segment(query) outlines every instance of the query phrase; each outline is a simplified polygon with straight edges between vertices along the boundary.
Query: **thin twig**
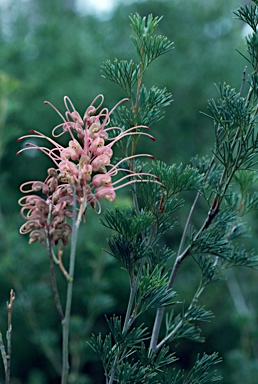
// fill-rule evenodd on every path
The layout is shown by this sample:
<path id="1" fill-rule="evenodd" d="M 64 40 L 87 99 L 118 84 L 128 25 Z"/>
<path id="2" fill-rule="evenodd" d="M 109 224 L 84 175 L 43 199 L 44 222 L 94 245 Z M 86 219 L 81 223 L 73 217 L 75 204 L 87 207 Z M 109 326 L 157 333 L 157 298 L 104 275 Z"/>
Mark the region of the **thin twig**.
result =
<path id="1" fill-rule="evenodd" d="M 7 341 L 7 345 L 6 364 L 5 379 L 5 383 L 8 384 L 10 383 L 10 378 L 11 358 L 11 347 L 12 327 L 12 318 L 13 304 L 15 300 L 15 294 L 13 290 L 14 289 L 11 289 L 10 294 L 10 299 L 9 303 L 7 302 L 8 322 L 8 327 L 6 335 Z"/>
<path id="2" fill-rule="evenodd" d="M 247 66 L 245 66 L 243 73 L 241 85 L 239 95 L 241 98 L 243 91 L 246 79 L 246 76 Z"/>
<path id="3" fill-rule="evenodd" d="M 52 247 L 47 236 L 47 248 L 49 255 L 50 265 L 51 279 L 52 287 L 54 295 L 55 302 L 56 306 L 61 322 L 63 321 L 64 317 L 64 316 L 61 304 L 58 290 L 57 285 L 55 273 L 55 268 L 54 263 L 53 252 Z"/>
<path id="4" fill-rule="evenodd" d="M 7 365 L 6 352 L 2 336 L 2 334 L 0 331 L 0 349 L 2 357 L 4 368 L 5 374 L 6 376 L 7 369 Z"/>
<path id="5" fill-rule="evenodd" d="M 137 291 L 139 280 L 141 276 L 142 269 L 144 262 L 144 258 L 142 258 L 137 275 L 135 279 L 131 285 L 130 295 L 126 313 L 126 315 L 124 323 L 122 332 L 124 333 L 130 323 L 132 307 L 135 296 Z"/>
<path id="6" fill-rule="evenodd" d="M 77 219 L 76 204 L 76 192 L 74 187 L 73 190 L 73 214 L 71 246 L 70 257 L 69 272 L 69 276 L 67 288 L 66 305 L 65 312 L 65 316 L 62 322 L 63 343 L 62 346 L 62 377 L 61 384 L 67 384 L 68 380 L 69 370 L 70 366 L 69 365 L 69 335 L 70 323 L 71 309 L 73 289 L 73 282 L 75 262 L 76 252 L 77 239 L 78 231 L 81 219 L 81 214 Z"/>
<path id="7" fill-rule="evenodd" d="M 69 280 L 69 274 L 66 270 L 63 264 L 62 259 L 63 252 L 61 248 L 61 246 L 59 246 L 58 249 L 58 265 L 61 271 L 67 280 Z"/>

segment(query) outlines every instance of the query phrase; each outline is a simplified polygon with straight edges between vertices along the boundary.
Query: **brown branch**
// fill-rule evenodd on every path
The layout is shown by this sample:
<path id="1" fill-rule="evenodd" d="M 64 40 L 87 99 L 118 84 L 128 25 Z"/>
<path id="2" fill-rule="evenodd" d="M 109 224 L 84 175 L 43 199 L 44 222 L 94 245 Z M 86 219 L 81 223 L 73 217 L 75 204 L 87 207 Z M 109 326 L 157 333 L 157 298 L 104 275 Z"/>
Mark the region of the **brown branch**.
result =
<path id="1" fill-rule="evenodd" d="M 61 248 L 61 245 L 59 245 L 58 250 L 58 265 L 61 271 L 67 280 L 71 279 L 69 274 L 65 268 L 63 264 L 62 259 L 63 252 Z"/>

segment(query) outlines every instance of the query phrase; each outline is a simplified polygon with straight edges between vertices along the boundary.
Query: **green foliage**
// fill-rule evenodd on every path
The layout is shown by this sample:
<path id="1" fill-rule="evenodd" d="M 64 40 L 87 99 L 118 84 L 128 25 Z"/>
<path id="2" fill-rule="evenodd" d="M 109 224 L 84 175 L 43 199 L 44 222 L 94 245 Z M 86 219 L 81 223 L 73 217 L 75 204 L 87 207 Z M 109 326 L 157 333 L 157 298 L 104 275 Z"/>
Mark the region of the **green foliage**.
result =
<path id="1" fill-rule="evenodd" d="M 148 368 L 143 367 L 139 362 L 134 363 L 124 362 L 119 365 L 116 376 L 115 380 L 118 384 L 119 383 L 125 384 L 129 382 L 135 382 L 142 383 L 146 382 L 146 378 L 148 377 L 152 378 L 154 373 L 150 373 Z"/>
<path id="2" fill-rule="evenodd" d="M 170 353 L 169 349 L 168 347 L 164 347 L 162 348 L 156 353 L 149 349 L 147 350 L 144 345 L 143 343 L 140 352 L 140 358 L 144 365 L 148 365 L 154 368 L 155 370 L 156 371 L 161 372 L 164 367 L 164 366 L 169 365 L 173 363 L 178 360 L 177 359 L 174 353 Z"/>
<path id="3" fill-rule="evenodd" d="M 188 309 L 180 314 L 175 315 L 173 310 L 166 317 L 166 339 L 174 342 L 175 341 L 181 339 L 186 339 L 197 342 L 204 342 L 204 338 L 200 336 L 201 330 L 196 324 L 196 322 L 205 321 L 210 321 L 214 317 L 211 311 L 205 310 L 204 306 L 200 306 L 193 304 L 191 304 Z"/>
<path id="4" fill-rule="evenodd" d="M 108 239 L 108 244 L 111 250 L 111 254 L 121 262 L 125 267 L 131 276 L 133 272 L 135 265 L 139 260 L 143 258 L 146 252 L 146 248 L 141 241 L 134 241 L 126 240 L 123 236 L 119 235 L 114 235 L 112 238 Z"/>
<path id="5" fill-rule="evenodd" d="M 237 245 L 231 248 L 231 253 L 227 258 L 226 262 L 224 265 L 228 267 L 237 266 L 244 266 L 248 267 L 255 268 L 257 269 L 258 265 L 258 258 L 257 253 L 254 251 L 256 250 L 248 251 L 243 247 L 240 247 Z"/>
<path id="6" fill-rule="evenodd" d="M 173 44 L 165 36 L 157 35 L 153 35 L 153 33 L 157 27 L 161 19 L 157 17 L 153 18 L 152 14 L 147 17 L 141 17 L 138 13 L 130 17 L 132 27 L 137 36 L 131 36 L 132 42 L 133 42 L 139 57 L 142 66 L 142 71 L 145 71 L 151 63 L 154 60 L 160 56 L 168 52 L 173 48 Z"/>
<path id="7" fill-rule="evenodd" d="M 240 190 L 241 194 L 241 195 L 244 199 L 245 196 L 258 179 L 256 172 L 248 171 L 240 171 L 235 173 L 235 180 L 236 180 Z"/>
<path id="8" fill-rule="evenodd" d="M 173 289 L 167 289 L 168 280 L 168 276 L 166 274 L 162 274 L 163 267 L 156 265 L 152 272 L 149 271 L 149 267 L 143 268 L 141 276 L 139 280 L 138 287 L 135 297 L 135 307 L 137 307 L 137 316 L 150 309 L 156 309 L 160 307 L 165 307 L 174 304 L 174 299 L 177 293 L 171 290 Z"/>
<path id="9" fill-rule="evenodd" d="M 149 248 L 148 256 L 152 263 L 155 265 L 165 266 L 171 259 L 175 257 L 175 252 L 166 246 L 163 246 L 162 248 L 157 244 L 152 247 Z"/>
<path id="10" fill-rule="evenodd" d="M 239 126 L 243 129 L 250 125 L 254 123 L 256 117 L 253 113 L 252 107 L 246 103 L 246 99 L 244 98 L 232 88 L 224 83 L 218 89 L 220 94 L 220 98 L 216 103 L 213 99 L 208 102 L 208 108 L 211 114 L 211 117 L 214 121 L 216 125 L 224 129 L 225 136 L 231 137 Z M 218 135 L 221 135 L 221 132 L 218 132 Z"/>
<path id="11" fill-rule="evenodd" d="M 156 242 L 161 236 L 174 226 L 174 221 L 170 215 L 181 206 L 173 197 L 163 208 L 163 214 L 161 217 L 158 210 L 148 211 L 147 209 L 153 209 L 153 205 L 137 212 L 130 209 L 124 209 L 121 211 L 117 208 L 113 211 L 107 210 L 104 215 L 104 219 L 101 219 L 102 224 L 107 227 L 119 233 L 108 239 L 108 242 L 112 255 L 122 262 L 128 271 L 132 271 L 136 263 L 144 257 L 147 257 L 154 266 L 160 261 L 166 262 L 174 253 L 166 247 L 160 250 Z M 144 193 L 144 198 L 150 202 L 149 196 L 153 196 L 153 189 L 150 188 L 150 183 L 145 183 L 148 189 L 149 195 L 146 194 L 146 188 L 144 187 L 137 192 L 140 198 Z"/>
<path id="12" fill-rule="evenodd" d="M 227 258 L 231 250 L 227 235 L 230 228 L 236 220 L 235 215 L 228 211 L 223 211 L 217 215 L 213 222 L 208 228 L 204 230 L 197 236 L 194 233 L 191 243 L 190 247 L 190 251 L 192 254 L 196 254 L 200 253 L 213 255 L 222 258 Z"/>
<path id="13" fill-rule="evenodd" d="M 216 147 L 214 153 L 219 160 L 226 168 L 228 173 L 234 172 L 239 169 L 251 169 L 256 163 L 258 141 L 257 134 L 255 130 L 256 113 L 253 106 L 248 103 L 246 98 L 241 97 L 239 93 L 236 93 L 236 90 L 224 84 L 219 88 L 220 98 L 216 103 L 213 99 L 209 101 L 208 108 L 211 114 L 211 118 L 214 120 L 216 132 Z"/>
<path id="14" fill-rule="evenodd" d="M 191 159 L 191 164 L 194 168 L 198 169 L 200 174 L 204 174 L 206 176 L 204 177 L 205 183 L 202 190 L 203 194 L 207 191 L 209 195 L 211 191 L 217 191 L 221 177 L 223 169 L 221 164 L 219 163 L 215 163 L 212 158 L 204 157 L 200 158 L 197 156 Z"/>
<path id="15" fill-rule="evenodd" d="M 110 319 L 106 319 L 111 332 L 113 338 L 115 343 L 115 351 L 117 348 L 118 352 L 116 353 L 121 353 L 121 351 L 127 351 L 125 355 L 128 358 L 131 354 L 133 350 L 129 348 L 135 348 L 135 345 L 139 347 L 141 343 L 147 339 L 147 327 L 143 328 L 143 325 L 141 325 L 136 328 L 126 329 L 122 329 L 122 323 L 121 318 L 116 318 L 118 317 L 114 316 Z"/>
<path id="16" fill-rule="evenodd" d="M 227 204 L 231 207 L 237 212 L 239 216 L 245 215 L 251 212 L 256 210 L 258 206 L 258 197 L 257 192 L 249 193 L 247 193 L 243 196 L 238 193 L 231 192 L 227 197 L 226 195 Z"/>
<path id="17" fill-rule="evenodd" d="M 126 128 L 130 128 L 134 125 L 137 120 L 137 125 L 149 126 L 149 127 L 161 120 L 164 116 L 163 108 L 168 106 L 172 101 L 172 96 L 170 92 L 168 92 L 166 88 L 162 89 L 152 86 L 148 92 L 146 87 L 142 86 L 138 96 L 138 106 L 137 110 L 133 110 L 129 109 L 125 106 L 122 106 L 115 110 L 113 116 L 112 121 L 113 125 L 118 126 L 122 126 Z M 126 90 L 129 97 L 132 97 L 132 101 L 136 103 L 135 94 L 131 95 L 131 93 Z M 127 87 L 129 84 L 125 78 L 123 76 L 123 81 L 127 82 Z M 121 81 L 117 81 L 118 85 Z"/>
<path id="18" fill-rule="evenodd" d="M 92 335 L 90 345 L 102 361 L 106 377 L 109 378 L 112 374 L 112 370 L 114 366 L 114 361 L 120 361 L 116 369 L 115 381 L 119 383 L 126 383 L 130 382 L 145 383 L 147 379 L 150 382 L 156 383 L 156 377 L 158 373 L 163 371 L 164 367 L 173 363 L 177 360 L 174 353 L 170 353 L 168 347 L 163 347 L 157 354 L 152 351 L 153 350 L 147 349 L 143 341 L 147 339 L 146 334 L 146 329 L 141 325 L 136 328 L 123 330 L 122 327 L 121 319 L 114 316 L 111 319 L 107 320 L 111 333 L 102 340 L 101 335 L 96 336 Z M 138 361 L 134 362 L 137 357 Z M 111 342 L 113 338 L 114 343 Z"/>
<path id="19" fill-rule="evenodd" d="M 132 240 L 137 238 L 143 231 L 153 223 L 154 219 L 153 215 L 148 211 L 146 209 L 142 209 L 137 215 L 133 210 L 128 208 L 121 211 L 119 208 L 116 208 L 115 211 L 107 210 L 104 215 L 104 219 L 105 220 L 101 219 L 102 224 L 111 229 L 117 232 L 122 235 L 125 239 Z"/>
<path id="20" fill-rule="evenodd" d="M 99 336 L 92 335 L 90 342 L 90 345 L 92 348 L 97 354 L 100 359 L 101 359 L 105 373 L 106 377 L 108 375 L 107 374 L 111 368 L 114 357 L 114 355 L 112 349 L 112 339 L 111 334 L 106 335 L 103 341 L 102 338 L 101 334 L 97 335 Z"/>
<path id="21" fill-rule="evenodd" d="M 189 383 L 194 384 L 203 384 L 207 383 L 207 384 L 212 382 L 219 381 L 223 378 L 222 377 L 216 374 L 216 370 L 214 370 L 210 371 L 210 368 L 215 365 L 216 365 L 221 362 L 221 358 L 219 358 L 217 353 L 214 353 L 211 355 L 204 354 L 202 358 L 197 357 L 196 363 L 195 364 L 190 372 L 184 382 L 185 384 Z"/>
<path id="22" fill-rule="evenodd" d="M 172 165 L 168 165 L 162 162 L 158 161 L 154 163 L 152 168 L 155 175 L 156 174 L 161 182 L 165 187 L 166 195 L 167 193 L 168 198 L 183 191 L 194 190 L 199 190 L 203 185 L 203 181 L 204 175 L 199 173 L 199 170 L 192 167 L 188 165 L 184 168 L 182 164 L 178 165 L 174 164 Z"/>
<path id="23" fill-rule="evenodd" d="M 258 19 L 257 8 L 256 6 L 250 5 L 243 5 L 245 6 L 240 6 L 239 9 L 233 12 L 237 17 L 237 19 L 244 21 L 247 24 L 252 28 L 255 33 L 257 32 Z"/>
<path id="24" fill-rule="evenodd" d="M 195 239 L 192 240 L 190 250 L 193 255 L 198 253 L 198 263 L 203 271 L 206 271 L 204 275 L 210 274 L 213 275 L 215 271 L 213 265 L 214 264 L 208 260 L 210 259 L 205 259 L 205 263 L 203 265 L 203 259 L 200 258 L 200 254 L 204 254 L 216 256 L 227 262 L 223 265 L 232 266 L 240 266 L 257 267 L 257 257 L 255 251 L 248 251 L 241 246 L 235 245 L 231 242 L 236 238 L 241 237 L 245 232 L 240 224 L 238 224 L 237 218 L 229 212 L 223 212 L 223 214 L 218 214 L 214 222 Z M 213 282 L 213 277 L 208 279 Z"/>
<path id="25" fill-rule="evenodd" d="M 258 44 L 258 39 L 256 34 L 251 34 L 246 38 L 247 50 L 248 53 L 250 58 L 248 59 L 244 56 L 254 69 L 256 69 L 258 61 L 258 56 L 257 52 Z"/>
<path id="26" fill-rule="evenodd" d="M 202 384 L 209 383 L 222 380 L 221 376 L 217 374 L 217 371 L 213 367 L 217 364 L 221 362 L 221 360 L 216 353 L 209 355 L 204 353 L 202 357 L 198 356 L 194 365 L 192 369 L 188 375 L 185 375 L 183 371 L 178 371 L 174 369 L 171 373 L 164 371 L 161 376 L 162 377 L 161 382 L 165 384 L 171 384 L 169 383 L 178 384 Z"/>
<path id="27" fill-rule="evenodd" d="M 123 61 L 119 61 L 116 59 L 113 64 L 109 59 L 104 63 L 102 67 L 103 77 L 112 81 L 121 86 L 128 95 L 130 95 L 134 86 L 140 75 L 140 66 L 136 64 L 131 60 L 128 62 L 124 60 Z"/>
<path id="28" fill-rule="evenodd" d="M 137 119 L 141 125 L 147 125 L 150 127 L 155 124 L 159 121 L 164 117 L 164 113 L 162 109 L 170 105 L 172 101 L 172 96 L 170 92 L 168 92 L 166 88 L 160 89 L 155 86 L 151 87 L 149 91 L 142 85 L 139 95 L 139 101 L 138 99 L 139 106 L 137 115 Z"/>
<path id="29" fill-rule="evenodd" d="M 152 86 L 149 91 L 143 84 L 143 77 L 146 70 L 154 59 L 166 53 L 172 49 L 172 43 L 166 37 L 153 34 L 161 19 L 157 17 L 153 18 L 152 15 L 142 18 L 138 13 L 130 17 L 132 27 L 137 36 L 130 36 L 133 42 L 139 57 L 139 64 L 135 64 L 132 60 L 115 60 L 113 64 L 109 59 L 102 66 L 103 77 L 112 81 L 118 85 L 125 91 L 131 102 L 131 108 L 127 108 L 126 106 L 122 106 L 114 112 L 112 120 L 113 125 L 123 127 L 127 129 L 136 125 L 150 126 L 158 122 L 164 115 L 162 109 L 167 106 L 172 102 L 172 95 L 166 88 L 160 89 L 156 86 Z"/>
<path id="30" fill-rule="evenodd" d="M 199 267 L 202 275 L 201 280 L 201 287 L 206 287 L 209 283 L 218 281 L 220 278 L 220 267 L 218 263 L 214 259 L 214 257 L 208 254 L 204 254 L 200 252 L 196 255 L 193 255 L 194 260 L 195 260 Z"/>

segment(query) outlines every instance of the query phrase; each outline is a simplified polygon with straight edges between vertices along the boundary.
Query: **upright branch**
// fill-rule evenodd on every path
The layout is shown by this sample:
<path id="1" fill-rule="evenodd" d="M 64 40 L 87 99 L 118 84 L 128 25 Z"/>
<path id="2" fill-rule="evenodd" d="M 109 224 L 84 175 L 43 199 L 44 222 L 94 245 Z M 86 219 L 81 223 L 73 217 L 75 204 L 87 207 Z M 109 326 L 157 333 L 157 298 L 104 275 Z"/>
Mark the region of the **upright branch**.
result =
<path id="1" fill-rule="evenodd" d="M 0 348 L 3 362 L 4 366 L 5 376 L 5 384 L 10 384 L 11 362 L 11 357 L 12 347 L 11 343 L 12 335 L 12 322 L 13 304 L 15 300 L 15 294 L 13 290 L 11 288 L 10 295 L 10 299 L 7 303 L 8 322 L 8 326 L 6 334 L 7 344 L 7 348 L 5 348 L 2 337 L 2 335 L 0 332 Z"/>
<path id="2" fill-rule="evenodd" d="M 76 210 L 76 195 L 74 187 L 73 189 L 73 205 L 72 232 L 71 247 L 70 256 L 69 273 L 69 277 L 67 281 L 67 291 L 66 300 L 65 315 L 62 321 L 63 340 L 62 357 L 62 379 L 61 383 L 64 384 L 68 383 L 69 367 L 70 369 L 69 362 L 69 331 L 71 311 L 73 288 L 74 273 L 76 253 L 76 249 L 78 232 L 80 224 L 80 218 L 78 221 Z"/>

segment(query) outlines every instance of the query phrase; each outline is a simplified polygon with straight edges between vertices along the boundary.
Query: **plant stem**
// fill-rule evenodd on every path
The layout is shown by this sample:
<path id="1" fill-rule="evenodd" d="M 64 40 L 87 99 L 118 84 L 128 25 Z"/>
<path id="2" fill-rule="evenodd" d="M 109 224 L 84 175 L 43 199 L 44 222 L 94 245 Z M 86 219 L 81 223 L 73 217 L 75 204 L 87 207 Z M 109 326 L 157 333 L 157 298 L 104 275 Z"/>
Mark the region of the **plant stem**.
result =
<path id="1" fill-rule="evenodd" d="M 2 336 L 2 334 L 0 331 L 0 349 L 2 357 L 4 368 L 5 374 L 6 376 L 7 369 L 7 365 L 6 352 Z"/>
<path id="2" fill-rule="evenodd" d="M 61 322 L 63 321 L 64 317 L 64 316 L 60 300 L 57 285 L 56 280 L 54 263 L 52 249 L 50 244 L 47 245 L 48 248 L 50 264 L 51 279 L 53 292 L 54 294 L 55 302 L 57 309 Z"/>
<path id="3" fill-rule="evenodd" d="M 7 362 L 7 368 L 6 373 L 5 384 L 10 384 L 10 378 L 11 360 L 11 344 L 12 330 L 12 326 L 10 323 L 10 327 L 9 325 L 6 335 L 7 341 L 7 351 L 8 355 L 6 356 Z"/>
<path id="4" fill-rule="evenodd" d="M 68 380 L 69 370 L 69 336 L 70 320 L 72 299 L 73 287 L 73 282 L 75 262 L 76 252 L 77 238 L 80 221 L 76 219 L 76 195 L 74 187 L 73 190 L 73 219 L 72 230 L 71 249 L 70 253 L 69 276 L 67 290 L 66 302 L 65 315 L 62 324 L 63 341 L 62 348 L 62 377 L 61 384 L 67 384 Z"/>
<path id="5" fill-rule="evenodd" d="M 51 280 L 54 297 L 56 306 L 61 322 L 63 321 L 64 317 L 64 316 L 59 296 L 58 288 L 57 287 L 55 271 L 54 262 L 55 256 L 49 238 L 50 240 L 49 231 L 49 226 L 51 219 L 51 215 L 52 203 L 49 209 L 49 213 L 47 222 L 46 237 L 46 247 L 49 254 L 50 266 Z"/>
<path id="6" fill-rule="evenodd" d="M 122 332 L 124 333 L 129 324 L 130 325 L 131 325 L 130 323 L 132 307 L 136 292 L 137 292 L 138 285 L 142 270 L 142 269 L 144 262 L 144 257 L 141 261 L 137 275 L 135 279 L 131 285 L 130 294 L 129 300 L 127 308 L 126 315 L 124 323 Z"/>
<path id="7" fill-rule="evenodd" d="M 119 355 L 117 355 L 115 359 L 114 363 L 112 367 L 110 378 L 108 382 L 108 384 L 113 384 L 114 379 L 117 366 L 118 365 Z"/>
<path id="8" fill-rule="evenodd" d="M 11 347 L 12 327 L 12 316 L 13 304 L 15 300 L 15 294 L 13 290 L 14 289 L 11 289 L 10 294 L 10 300 L 7 304 L 8 318 L 8 328 L 6 333 L 7 345 L 7 353 L 5 356 L 5 362 L 6 360 L 5 369 L 5 384 L 10 384 L 10 378 L 11 358 Z"/>

